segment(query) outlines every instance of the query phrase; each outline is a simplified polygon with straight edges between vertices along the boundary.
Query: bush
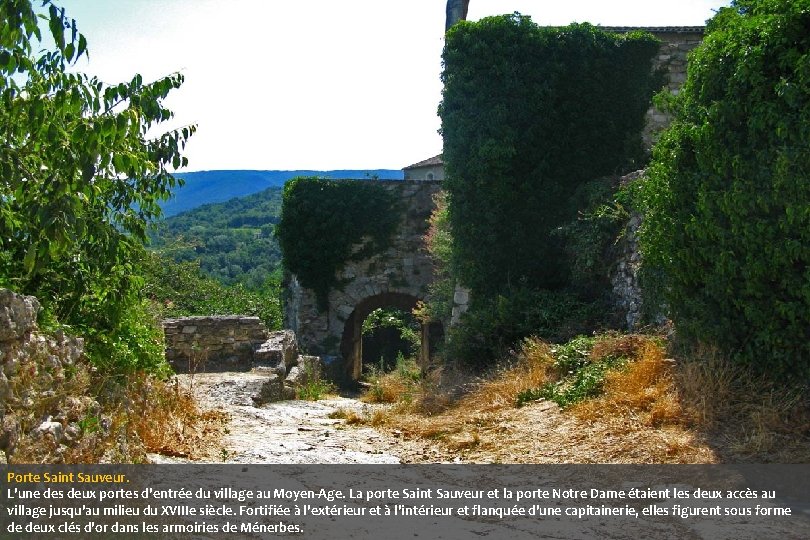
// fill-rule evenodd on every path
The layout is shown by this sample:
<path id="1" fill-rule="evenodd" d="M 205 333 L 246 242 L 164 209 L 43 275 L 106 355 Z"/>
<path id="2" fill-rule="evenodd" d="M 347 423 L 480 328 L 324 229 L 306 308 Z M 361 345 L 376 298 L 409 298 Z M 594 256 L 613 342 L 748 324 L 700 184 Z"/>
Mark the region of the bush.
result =
<path id="1" fill-rule="evenodd" d="M 641 236 L 645 264 L 663 272 L 665 294 L 680 335 L 691 341 L 708 342 L 738 361 L 779 376 L 807 377 L 810 373 L 810 187 L 810 80 L 807 75 L 810 65 L 810 4 L 805 0 L 739 0 L 720 10 L 709 24 L 704 42 L 690 57 L 688 78 L 675 103 L 676 120 L 654 149 L 654 159 L 643 191 L 646 215 Z"/>
<path id="2" fill-rule="evenodd" d="M 458 359 L 473 368 L 482 369 L 492 366 L 493 362 L 510 354 L 516 343 L 531 335 L 558 342 L 568 339 L 589 329 L 601 316 L 601 310 L 594 304 L 580 301 L 573 293 L 566 291 L 545 291 L 525 288 L 512 290 L 507 294 L 493 299 L 475 300 L 468 312 L 463 315 L 459 325 L 451 329 L 446 351 L 446 357 Z"/>
<path id="3" fill-rule="evenodd" d="M 161 377 L 172 372 L 164 357 L 164 333 L 157 314 L 147 300 L 131 304 L 117 326 L 110 329 L 86 328 L 83 333 L 87 338 L 87 353 L 93 364 L 109 372 L 133 373 L 141 370 Z"/>
<path id="4" fill-rule="evenodd" d="M 584 298 L 592 300 L 601 300 L 606 298 L 611 288 L 609 267 L 617 260 L 616 244 L 630 217 L 627 188 L 617 188 L 618 177 L 606 177 L 584 183 L 575 193 L 572 199 L 576 208 L 580 209 L 576 217 L 558 228 L 551 234 L 561 239 L 570 274 L 571 286 Z"/>
<path id="5" fill-rule="evenodd" d="M 609 372 L 623 366 L 638 354 L 638 341 L 634 336 L 610 337 L 603 336 L 599 341 L 595 337 L 578 336 L 569 342 L 552 347 L 551 352 L 554 358 L 552 366 L 553 381 L 548 382 L 539 387 L 527 389 L 519 393 L 516 398 L 517 407 L 538 399 L 546 399 L 557 403 L 560 407 L 565 408 L 601 394 Z"/>
<path id="6" fill-rule="evenodd" d="M 425 299 L 419 306 L 416 312 L 417 317 L 424 322 L 441 321 L 445 326 L 449 326 L 452 313 L 455 285 L 451 264 L 453 241 L 450 227 L 446 191 L 440 191 L 433 196 L 434 208 L 429 219 L 429 228 L 424 240 L 425 247 L 430 255 L 433 263 L 433 280 L 428 287 L 428 293 Z"/>
<path id="7" fill-rule="evenodd" d="M 194 315 L 225 315 L 232 314 L 258 316 L 270 330 L 281 329 L 282 320 L 280 296 L 280 281 L 277 275 L 272 275 L 265 278 L 264 286 L 259 290 L 249 290 L 241 284 L 227 286 L 202 274 L 199 261 L 177 263 L 154 252 L 144 252 L 141 256 L 140 267 L 145 276 L 145 295 L 160 306 L 162 317 L 178 317 Z"/>

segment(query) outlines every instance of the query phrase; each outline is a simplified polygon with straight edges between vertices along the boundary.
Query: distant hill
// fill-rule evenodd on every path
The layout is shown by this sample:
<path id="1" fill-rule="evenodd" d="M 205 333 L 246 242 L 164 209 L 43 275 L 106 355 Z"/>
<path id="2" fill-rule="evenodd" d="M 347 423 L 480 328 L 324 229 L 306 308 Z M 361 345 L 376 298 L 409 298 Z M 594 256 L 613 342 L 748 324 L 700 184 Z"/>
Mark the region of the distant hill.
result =
<path id="1" fill-rule="evenodd" d="M 161 205 L 165 216 L 169 217 L 209 203 L 221 202 L 259 192 L 271 187 L 281 187 L 288 180 L 297 176 L 320 176 L 330 178 L 348 178 L 361 179 L 373 177 L 396 180 L 404 178 L 402 170 L 377 169 L 379 170 L 337 170 L 325 171 L 303 170 L 286 171 L 274 170 L 221 170 L 181 173 L 174 175 L 185 180 L 185 186 L 176 189 L 172 198 Z"/>
<path id="2" fill-rule="evenodd" d="M 252 289 L 260 288 L 267 278 L 279 268 L 281 255 L 278 243 L 273 233 L 274 225 L 278 222 L 281 206 L 282 187 L 270 187 L 260 192 L 218 203 L 209 203 L 189 211 L 165 219 L 157 223 L 151 233 L 152 241 L 151 247 L 178 262 L 199 260 L 202 271 L 207 275 L 227 285 L 241 283 Z"/>

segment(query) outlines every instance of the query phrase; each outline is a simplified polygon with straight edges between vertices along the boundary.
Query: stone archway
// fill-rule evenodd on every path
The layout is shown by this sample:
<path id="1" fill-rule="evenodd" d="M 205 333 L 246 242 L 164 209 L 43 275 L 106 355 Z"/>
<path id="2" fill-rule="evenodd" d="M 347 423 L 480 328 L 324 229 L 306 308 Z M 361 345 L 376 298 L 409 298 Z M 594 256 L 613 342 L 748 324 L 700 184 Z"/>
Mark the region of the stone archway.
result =
<path id="1" fill-rule="evenodd" d="M 341 340 L 340 349 L 344 364 L 344 374 L 346 379 L 354 381 L 359 379 L 362 373 L 362 328 L 363 322 L 370 313 L 379 308 L 395 308 L 403 311 L 411 312 L 419 300 L 412 295 L 400 293 L 382 293 L 367 298 L 358 303 L 354 310 L 346 320 Z M 426 333 L 430 331 L 425 329 L 423 324 L 422 337 L 423 344 L 420 350 L 420 365 L 425 349 L 425 343 Z"/>
<path id="2" fill-rule="evenodd" d="M 285 327 L 293 330 L 296 334 L 300 348 L 308 354 L 319 355 L 334 363 L 334 370 L 354 381 L 359 377 L 363 362 L 356 362 L 357 350 L 362 354 L 362 343 L 358 344 L 362 331 L 361 325 L 367 315 L 379 307 L 391 307 L 410 311 L 419 299 L 424 299 L 433 280 L 433 263 L 425 248 L 424 238 L 429 226 L 428 220 L 434 207 L 434 195 L 441 190 L 441 182 L 437 180 L 429 181 L 402 180 L 398 181 L 364 180 L 377 184 L 393 193 L 401 203 L 402 217 L 389 248 L 360 260 L 352 259 L 336 274 L 340 286 L 330 291 L 326 310 L 319 306 L 312 290 L 302 286 L 295 275 L 287 275 L 285 284 L 286 294 L 284 305 Z M 423 326 L 422 350 L 420 356 L 424 363 L 429 356 L 430 328 Z M 356 246 L 355 254 L 363 248 L 362 242 Z"/>

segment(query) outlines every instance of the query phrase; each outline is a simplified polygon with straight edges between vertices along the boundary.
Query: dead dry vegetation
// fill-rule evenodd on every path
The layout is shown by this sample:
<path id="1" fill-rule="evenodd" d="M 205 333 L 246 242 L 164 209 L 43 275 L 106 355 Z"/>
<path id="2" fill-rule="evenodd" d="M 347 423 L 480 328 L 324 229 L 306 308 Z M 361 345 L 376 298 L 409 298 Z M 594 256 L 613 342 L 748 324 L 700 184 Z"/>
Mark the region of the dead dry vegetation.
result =
<path id="1" fill-rule="evenodd" d="M 192 396 L 190 388 L 183 388 L 175 382 L 160 380 L 147 374 L 135 374 L 110 378 L 100 376 L 83 365 L 77 368 L 77 373 L 62 387 L 60 392 L 35 401 L 31 407 L 34 417 L 42 417 L 58 397 L 67 419 L 78 419 L 81 430 L 66 452 L 59 452 L 59 446 L 51 437 L 23 434 L 18 442 L 17 448 L 9 462 L 22 463 L 141 463 L 146 462 L 148 452 L 197 460 L 216 458 L 222 450 L 218 444 L 227 428 L 228 415 L 220 411 L 202 410 Z M 68 406 L 74 403 L 78 412 L 74 415 Z M 95 404 L 89 407 L 81 405 L 85 402 Z"/>
<path id="2" fill-rule="evenodd" d="M 405 438 L 431 441 L 443 460 L 485 463 L 643 463 L 810 462 L 810 407 L 806 388 L 782 389 L 746 370 L 728 363 L 711 350 L 703 349 L 670 358 L 663 338 L 638 335 L 604 335 L 592 340 L 573 370 L 567 346 L 553 346 L 536 339 L 527 339 L 511 363 L 485 377 L 472 377 L 455 368 L 441 368 L 419 381 L 401 369 L 372 378 L 364 400 L 389 404 L 364 415 L 349 411 L 337 411 L 350 424 L 370 424 Z M 405 461 L 428 461 L 424 454 L 404 455 Z"/>
<path id="3" fill-rule="evenodd" d="M 228 415 L 220 410 L 208 410 L 202 409 L 193 395 L 191 386 L 183 387 L 175 378 L 169 382 L 143 377 L 138 379 L 132 393 L 137 414 L 132 424 L 132 428 L 147 452 L 169 456 L 187 458 L 192 460 L 211 459 L 218 459 L 223 450 L 219 442 L 227 431 Z"/>

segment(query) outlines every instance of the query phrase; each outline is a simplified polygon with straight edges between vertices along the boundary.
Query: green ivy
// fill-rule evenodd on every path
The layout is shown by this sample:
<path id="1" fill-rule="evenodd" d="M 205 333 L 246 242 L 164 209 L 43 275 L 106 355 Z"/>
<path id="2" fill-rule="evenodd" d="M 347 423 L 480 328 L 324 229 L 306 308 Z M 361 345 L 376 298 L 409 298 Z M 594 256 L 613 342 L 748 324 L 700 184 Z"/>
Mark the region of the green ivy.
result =
<path id="1" fill-rule="evenodd" d="M 658 269 L 679 335 L 693 341 L 712 343 L 737 360 L 778 375 L 807 378 L 810 373 L 810 148 L 810 4 L 808 0 L 739 0 L 720 10 L 708 25 L 705 40 L 690 56 L 687 81 L 675 102 L 676 120 L 656 147 L 643 194 L 646 212 L 641 238 L 645 264 Z"/>
<path id="2" fill-rule="evenodd" d="M 641 134 L 650 100 L 662 81 L 650 71 L 659 43 L 652 35 L 643 33 L 611 34 L 584 23 L 560 28 L 538 27 L 529 17 L 513 14 L 457 24 L 448 32 L 443 56 L 445 88 L 440 113 L 444 138 L 445 188 L 449 195 L 449 217 L 454 240 L 453 263 L 461 282 L 470 287 L 474 297 L 496 296 L 517 285 L 559 290 L 571 282 L 562 240 L 552 232 L 577 215 L 576 193 L 583 184 L 600 177 L 635 168 L 644 157 Z"/>
<path id="3" fill-rule="evenodd" d="M 623 190 L 618 187 L 618 177 L 605 177 L 585 183 L 575 192 L 573 199 L 580 210 L 575 218 L 552 232 L 552 236 L 562 239 L 569 269 L 572 288 L 576 290 L 582 298 L 596 301 L 604 298 L 610 289 L 609 274 L 608 270 L 617 258 L 616 246 L 630 217 L 629 209 L 620 201 L 624 196 Z"/>
<path id="4" fill-rule="evenodd" d="M 387 249 L 401 217 L 401 210 L 397 196 L 377 182 L 363 181 L 330 180 L 307 177 L 301 177 L 286 182 L 284 190 L 280 221 L 276 229 L 285 268 L 296 275 L 302 286 L 314 290 L 320 310 L 327 310 L 329 292 L 340 285 L 337 274 L 349 260 L 361 260 Z"/>

